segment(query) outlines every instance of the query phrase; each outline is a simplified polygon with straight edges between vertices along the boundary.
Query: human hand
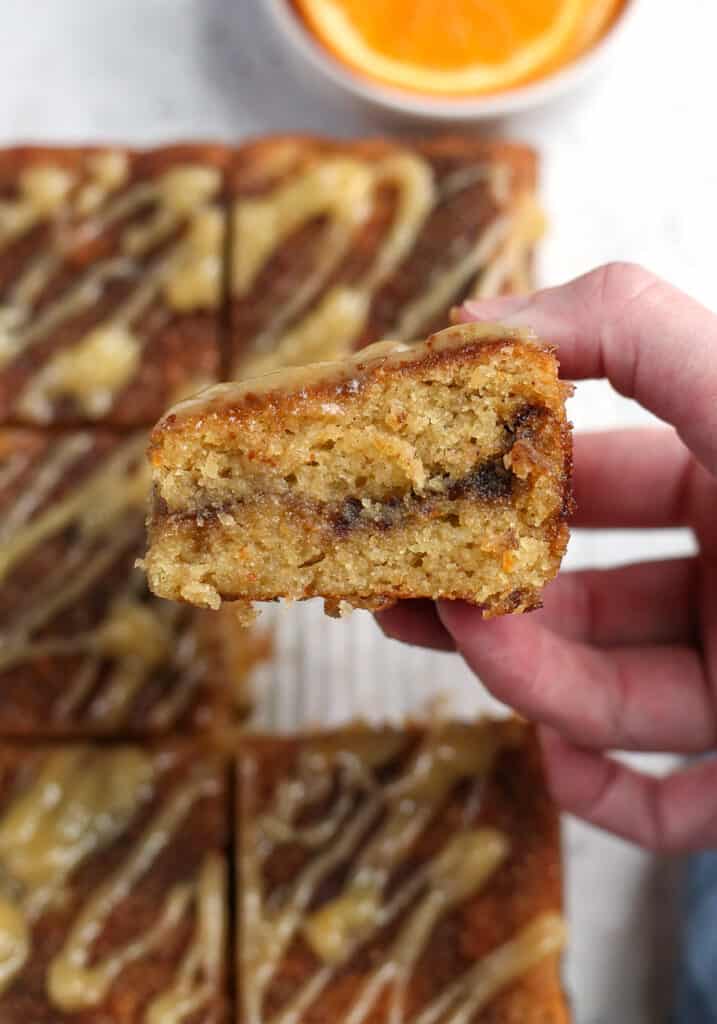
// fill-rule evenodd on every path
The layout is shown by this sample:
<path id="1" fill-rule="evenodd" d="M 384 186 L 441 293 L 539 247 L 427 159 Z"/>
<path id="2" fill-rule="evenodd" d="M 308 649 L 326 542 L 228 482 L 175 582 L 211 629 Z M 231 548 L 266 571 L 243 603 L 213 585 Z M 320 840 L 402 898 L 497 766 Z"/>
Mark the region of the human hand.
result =
<path id="1" fill-rule="evenodd" d="M 566 810 L 647 847 L 673 852 L 717 845 L 717 759 L 705 759 L 662 780 L 644 775 L 607 756 L 610 750 L 699 753 L 717 749 L 717 316 L 638 266 L 614 263 L 567 284 L 529 297 L 510 297 L 465 305 L 458 316 L 528 326 L 558 347 L 562 375 L 569 379 L 607 378 L 619 392 L 638 401 L 672 427 L 575 435 L 574 486 L 578 509 L 573 525 L 593 528 L 690 526 L 700 546 L 697 557 L 636 564 L 614 569 L 562 573 L 545 591 L 543 609 L 530 615 L 483 620 L 479 611 L 463 602 L 407 602 L 378 616 L 385 633 L 398 639 L 441 649 L 457 649 L 493 694 L 539 724 L 549 783 L 556 799 Z"/>

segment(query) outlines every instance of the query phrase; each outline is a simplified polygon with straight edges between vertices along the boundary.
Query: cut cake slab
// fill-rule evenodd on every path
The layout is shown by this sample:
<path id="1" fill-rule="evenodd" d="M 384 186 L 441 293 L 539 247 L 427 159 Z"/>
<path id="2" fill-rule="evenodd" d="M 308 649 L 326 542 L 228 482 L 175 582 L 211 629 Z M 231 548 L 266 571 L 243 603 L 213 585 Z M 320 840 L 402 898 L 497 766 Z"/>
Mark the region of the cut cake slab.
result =
<path id="1" fill-rule="evenodd" d="M 464 599 L 493 615 L 536 608 L 543 585 L 555 576 L 568 540 L 567 517 L 571 508 L 571 435 L 564 408 L 569 386 L 560 381 L 554 351 L 529 333 L 484 323 L 451 327 L 414 346 L 382 342 L 342 361 L 276 372 L 238 384 L 220 385 L 170 411 L 153 431 L 150 453 L 155 488 L 146 562 L 150 587 L 161 596 L 217 608 L 223 599 L 246 602 L 323 596 L 331 613 L 343 604 L 379 610 L 403 598 Z"/>
<path id="2" fill-rule="evenodd" d="M 566 936 L 561 911 L 561 874 L 558 814 L 544 787 L 537 742 L 533 730 L 517 722 L 442 725 L 422 729 L 370 731 L 360 728 L 288 739 L 246 737 L 240 753 L 238 779 L 238 1018 L 241 1024 L 498 1024 L 568 1024 L 569 1014 L 560 983 L 559 960 Z"/>

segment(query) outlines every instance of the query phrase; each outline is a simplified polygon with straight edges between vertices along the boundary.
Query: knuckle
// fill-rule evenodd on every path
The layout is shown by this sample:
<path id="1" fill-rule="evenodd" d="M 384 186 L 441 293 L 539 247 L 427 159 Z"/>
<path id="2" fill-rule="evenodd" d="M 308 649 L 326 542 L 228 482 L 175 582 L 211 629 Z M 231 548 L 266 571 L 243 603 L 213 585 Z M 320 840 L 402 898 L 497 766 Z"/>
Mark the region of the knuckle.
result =
<path id="1" fill-rule="evenodd" d="M 636 299 L 660 284 L 660 279 L 654 274 L 640 264 L 624 261 L 614 261 L 599 267 L 590 276 L 590 293 L 599 303 L 605 314 L 611 316 L 618 315 Z"/>
<path id="2" fill-rule="evenodd" d="M 671 828 L 669 818 L 669 809 L 664 806 L 664 798 L 659 781 L 654 781 L 652 788 L 651 795 L 648 801 L 647 824 L 642 844 L 645 848 L 656 854 L 665 855 L 678 852 L 681 848 L 681 844 Z"/>
<path id="3" fill-rule="evenodd" d="M 607 733 L 605 739 L 606 744 L 616 749 L 639 750 L 644 746 L 641 741 L 639 725 L 641 720 L 639 708 L 635 717 L 631 695 L 633 687 L 630 671 L 620 658 L 616 657 L 613 661 L 610 684 L 606 689 L 606 719 Z M 635 728 L 635 718 L 637 718 L 637 728 Z"/>
<path id="4" fill-rule="evenodd" d="M 651 272 L 638 264 L 623 262 L 612 262 L 596 270 L 592 290 L 589 297 L 599 312 L 599 342 L 603 373 L 614 382 L 623 394 L 635 397 L 640 375 L 640 332 L 634 330 L 643 314 L 658 300 L 668 286 Z"/>

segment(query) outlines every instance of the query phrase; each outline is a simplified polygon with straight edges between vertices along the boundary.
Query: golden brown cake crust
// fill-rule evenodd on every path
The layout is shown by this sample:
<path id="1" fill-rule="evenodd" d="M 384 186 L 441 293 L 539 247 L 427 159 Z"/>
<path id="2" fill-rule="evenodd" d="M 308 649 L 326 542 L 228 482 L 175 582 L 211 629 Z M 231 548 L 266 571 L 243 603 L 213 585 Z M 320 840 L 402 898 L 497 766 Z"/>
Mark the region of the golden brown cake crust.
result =
<path id="1" fill-rule="evenodd" d="M 0 901 L 3 929 L 10 927 L 19 961 L 9 972 L 4 959 L 0 993 L 0 1018 L 4 1024 L 99 1024 L 138 1024 L 161 999 L 165 1014 L 186 1001 L 182 1024 L 230 1024 L 227 984 L 229 815 L 226 766 L 197 747 L 172 744 L 156 748 L 83 745 L 52 747 L 0 745 Z M 53 783 L 55 803 L 48 805 L 46 788 Z M 38 822 L 34 832 L 26 826 L 30 820 Z"/>
<path id="2" fill-rule="evenodd" d="M 413 376 L 418 365 L 427 371 L 446 365 L 471 365 L 477 361 L 488 362 L 494 354 L 506 349 L 528 349 L 536 358 L 545 357 L 552 361 L 556 352 L 555 346 L 540 339 L 529 330 L 505 328 L 495 323 L 478 324 L 456 324 L 429 337 L 426 342 L 409 345 L 391 341 L 376 344 L 342 360 L 276 370 L 262 376 L 212 387 L 168 410 L 151 432 L 149 454 L 151 465 L 160 460 L 167 433 L 196 429 L 200 430 L 212 422 L 231 424 L 233 434 L 258 414 L 267 416 L 288 415 L 309 404 L 336 399 L 348 404 L 358 400 L 375 374 L 384 379 Z"/>
<path id="3" fill-rule="evenodd" d="M 537 186 L 538 157 L 535 150 L 526 144 L 455 134 L 446 134 L 416 139 L 409 142 L 385 136 L 370 137 L 362 139 L 334 139 L 306 134 L 287 134 L 254 137 L 245 141 L 235 150 L 229 177 L 230 189 L 234 195 L 264 192 L 287 174 L 313 161 L 317 155 L 335 155 L 348 154 L 371 161 L 395 153 L 410 150 L 419 152 L 436 165 L 438 172 L 464 169 L 467 163 L 505 160 L 516 173 L 519 187 L 533 189 Z"/>
<path id="4" fill-rule="evenodd" d="M 409 906 L 391 924 L 361 933 L 360 918 L 350 916 L 361 864 L 374 863 L 374 855 L 365 853 L 392 815 L 391 803 L 365 819 L 365 831 L 351 842 L 347 835 L 372 801 L 403 784 L 419 749 L 428 757 L 444 742 L 444 751 L 482 745 L 485 728 L 498 749 L 479 772 L 459 768 L 444 789 L 428 790 L 438 801 L 426 818 L 421 796 L 411 814 L 423 824 L 410 845 L 401 848 L 401 830 L 391 833 L 402 852 L 391 862 L 380 907 L 390 905 L 406 885 L 414 884 L 431 862 L 466 830 L 492 839 L 497 832 L 507 843 L 505 856 L 473 891 L 437 918 L 416 958 L 403 991 L 404 1009 L 400 1021 L 422 1021 L 421 1014 L 465 971 L 539 919 L 561 913 L 561 878 L 558 815 L 545 789 L 535 734 L 526 727 L 494 723 L 480 726 L 445 726 L 433 736 L 418 728 L 402 732 L 357 730 L 287 739 L 253 738 L 246 740 L 239 764 L 239 838 L 239 883 L 246 902 L 240 905 L 239 954 L 239 1021 L 280 1019 L 281 1010 L 294 1005 L 310 979 L 316 979 L 333 940 L 353 922 L 356 947 L 349 959 L 330 966 L 331 977 L 296 1018 L 297 1024 L 320 1024 L 348 1017 L 380 968 L 390 962 L 401 926 L 426 896 L 419 885 Z M 558 977 L 558 951 L 553 947 L 530 968 L 520 972 L 466 1019 L 472 1024 L 565 1024 L 570 1019 Z M 258 979 L 252 976 L 252 931 L 266 915 L 269 921 L 291 897 L 298 880 L 314 875 L 314 893 L 281 957 L 269 968 L 269 978 L 257 1003 Z M 386 1024 L 391 990 L 386 975 L 383 989 L 356 1024 Z M 355 751 L 369 751 L 368 778 L 375 779 L 380 790 L 364 789 L 351 773 Z M 343 836 L 347 847 L 333 869 L 321 873 L 317 862 L 336 849 Z M 320 762 L 329 752 L 335 773 L 333 786 L 320 786 Z M 341 826 L 340 801 L 346 801 L 346 820 Z M 291 778 L 294 788 L 292 805 L 286 788 Z M 259 906 L 252 902 L 257 891 L 261 893 Z M 278 796 L 282 783 L 287 803 Z M 406 819 L 400 829 L 411 829 Z"/>

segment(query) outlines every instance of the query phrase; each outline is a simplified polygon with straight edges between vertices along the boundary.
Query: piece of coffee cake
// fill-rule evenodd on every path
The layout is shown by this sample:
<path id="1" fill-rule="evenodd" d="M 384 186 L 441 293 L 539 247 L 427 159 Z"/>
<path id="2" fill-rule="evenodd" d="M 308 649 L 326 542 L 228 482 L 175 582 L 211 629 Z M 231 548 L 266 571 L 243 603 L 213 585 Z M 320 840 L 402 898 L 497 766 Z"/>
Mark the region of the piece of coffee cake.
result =
<path id="1" fill-rule="evenodd" d="M 146 151 L 21 147 L 0 151 L 0 423 L 42 424 L 103 422 L 124 427 L 150 426 L 171 402 L 217 379 L 220 357 L 219 321 L 223 295 L 225 233 L 224 172 L 229 152 L 222 146 L 180 145 Z"/>
<path id="2" fill-rule="evenodd" d="M 228 609 L 222 618 L 159 600 L 148 592 L 144 576 L 133 564 L 144 547 L 146 507 L 150 475 L 145 456 L 147 437 L 143 431 L 120 436 L 106 430 L 55 432 L 5 428 L 0 435 L 0 736 L 56 737 L 60 736 L 137 735 L 223 729 L 236 720 L 232 700 L 247 701 L 241 685 L 258 649 Z"/>
<path id="3" fill-rule="evenodd" d="M 227 768 L 221 758 L 193 746 L 169 745 L 159 747 L 74 745 L 52 747 L 0 745 L 0 1020 L 5 1024 L 223 1024 L 232 1021 L 227 980 L 227 957 L 230 921 L 227 853 L 231 834 Z"/>
<path id="4" fill-rule="evenodd" d="M 558 814 L 544 787 L 536 738 L 530 728 L 513 721 L 382 731 L 352 730 L 287 739 L 246 737 L 240 754 L 238 780 L 238 991 L 240 1024 L 525 1024 L 567 1024 L 569 1014 L 560 985 L 558 965 L 566 934 L 561 913 L 561 878 Z"/>
<path id="5" fill-rule="evenodd" d="M 240 148 L 234 156 L 228 179 L 232 198 L 231 239 L 231 365 L 233 377 L 251 376 L 283 366 L 333 359 L 385 337 L 412 342 L 446 326 L 450 307 L 470 296 L 489 297 L 504 292 L 529 291 L 532 284 L 532 253 L 543 222 L 535 201 L 536 157 L 528 147 L 467 137 L 447 137 L 409 145 L 387 140 L 345 141 L 290 136 L 259 139 Z"/>
<path id="6" fill-rule="evenodd" d="M 554 351 L 527 332 L 483 323 L 451 327 L 416 346 L 381 343 L 343 361 L 278 372 L 238 384 L 220 385 L 170 411 L 153 431 L 150 453 L 155 487 L 146 565 L 151 588 L 161 596 L 217 608 L 222 599 L 246 602 L 324 596 L 331 610 L 342 604 L 377 609 L 406 597 L 465 599 L 493 615 L 537 607 L 542 586 L 556 574 L 567 543 L 570 496 L 571 437 L 564 409 L 569 387 L 560 381 Z"/>

